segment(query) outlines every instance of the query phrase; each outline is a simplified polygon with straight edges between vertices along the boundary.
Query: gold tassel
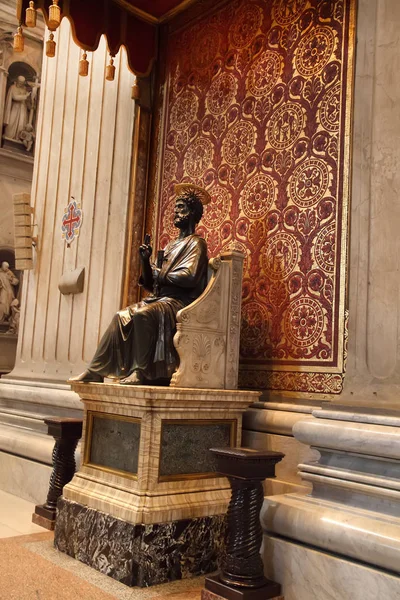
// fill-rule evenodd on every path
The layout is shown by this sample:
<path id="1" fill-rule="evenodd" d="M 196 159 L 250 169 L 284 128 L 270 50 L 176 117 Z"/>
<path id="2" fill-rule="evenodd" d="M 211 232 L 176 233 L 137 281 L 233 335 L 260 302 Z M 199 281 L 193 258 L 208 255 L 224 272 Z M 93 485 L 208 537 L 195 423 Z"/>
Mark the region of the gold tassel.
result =
<path id="1" fill-rule="evenodd" d="M 58 5 L 59 0 L 53 0 L 53 4 L 49 7 L 49 9 L 48 28 L 53 31 L 57 29 L 59 27 L 61 20 L 61 11 L 59 6 Z"/>
<path id="2" fill-rule="evenodd" d="M 46 56 L 49 57 L 55 57 L 56 47 L 56 43 L 54 40 L 54 35 L 51 31 L 49 37 L 49 38 L 46 42 Z"/>
<path id="3" fill-rule="evenodd" d="M 131 94 L 132 99 L 138 101 L 140 98 L 140 89 L 138 83 L 136 82 L 132 87 L 132 96 Z"/>
<path id="4" fill-rule="evenodd" d="M 27 27 L 32 27 L 32 28 L 36 27 L 36 23 L 37 15 L 34 2 L 32 0 L 29 2 L 29 6 L 26 10 L 26 14 L 25 23 Z"/>
<path id="5" fill-rule="evenodd" d="M 14 35 L 14 37 L 13 48 L 15 52 L 23 52 L 24 50 L 24 38 L 21 25 L 20 25 L 17 30 L 17 31 Z"/>
<path id="6" fill-rule="evenodd" d="M 89 68 L 89 63 L 87 59 L 87 55 L 86 51 L 84 51 L 79 63 L 79 75 L 82 76 L 88 76 Z"/>
<path id="7" fill-rule="evenodd" d="M 114 65 L 114 60 L 112 56 L 110 56 L 110 64 L 106 66 L 106 80 L 111 81 L 113 81 L 115 77 L 115 74 L 116 68 Z"/>

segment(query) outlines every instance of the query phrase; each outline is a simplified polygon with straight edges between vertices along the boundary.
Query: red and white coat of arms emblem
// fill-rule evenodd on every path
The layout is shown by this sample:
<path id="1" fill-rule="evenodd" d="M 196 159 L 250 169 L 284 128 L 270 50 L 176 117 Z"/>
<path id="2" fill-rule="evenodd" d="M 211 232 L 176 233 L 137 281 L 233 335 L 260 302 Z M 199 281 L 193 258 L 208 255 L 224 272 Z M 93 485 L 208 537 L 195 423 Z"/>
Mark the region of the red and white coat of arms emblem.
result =
<path id="1" fill-rule="evenodd" d="M 65 240 L 68 247 L 72 242 L 79 234 L 80 229 L 82 222 L 82 211 L 79 203 L 74 200 L 72 200 L 65 209 L 65 212 L 62 218 L 62 236 Z"/>

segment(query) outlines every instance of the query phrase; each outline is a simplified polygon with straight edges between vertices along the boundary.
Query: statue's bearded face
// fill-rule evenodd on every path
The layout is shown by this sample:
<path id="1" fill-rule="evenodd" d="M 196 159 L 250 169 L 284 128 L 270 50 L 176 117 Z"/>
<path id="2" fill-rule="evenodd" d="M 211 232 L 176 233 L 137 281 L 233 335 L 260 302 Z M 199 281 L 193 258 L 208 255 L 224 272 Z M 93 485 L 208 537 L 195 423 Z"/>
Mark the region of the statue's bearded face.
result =
<path id="1" fill-rule="evenodd" d="M 177 198 L 175 203 L 174 218 L 174 224 L 177 228 L 182 229 L 186 228 L 189 224 L 192 214 L 192 212 L 185 200 L 181 198 Z"/>

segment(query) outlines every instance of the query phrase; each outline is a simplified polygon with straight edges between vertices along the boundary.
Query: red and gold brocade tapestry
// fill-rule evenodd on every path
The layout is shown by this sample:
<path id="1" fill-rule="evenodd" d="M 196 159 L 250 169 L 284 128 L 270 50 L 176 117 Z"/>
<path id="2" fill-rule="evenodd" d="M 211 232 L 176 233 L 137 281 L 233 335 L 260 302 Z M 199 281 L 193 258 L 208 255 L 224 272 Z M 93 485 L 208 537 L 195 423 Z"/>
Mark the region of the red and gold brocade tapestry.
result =
<path id="1" fill-rule="evenodd" d="M 245 254 L 241 340 L 241 387 L 320 393 L 341 393 L 343 377 L 345 346 L 345 301 L 348 224 L 348 193 L 354 16 L 354 0 L 241 0 L 227 4 L 212 14 L 198 19 L 171 35 L 168 40 L 166 115 L 161 167 L 162 177 L 157 229 L 161 234 L 157 242 L 161 248 L 176 234 L 172 220 L 175 183 L 192 181 L 207 188 L 212 196 L 198 230 L 207 240 L 210 256 L 215 256 L 235 240 Z"/>

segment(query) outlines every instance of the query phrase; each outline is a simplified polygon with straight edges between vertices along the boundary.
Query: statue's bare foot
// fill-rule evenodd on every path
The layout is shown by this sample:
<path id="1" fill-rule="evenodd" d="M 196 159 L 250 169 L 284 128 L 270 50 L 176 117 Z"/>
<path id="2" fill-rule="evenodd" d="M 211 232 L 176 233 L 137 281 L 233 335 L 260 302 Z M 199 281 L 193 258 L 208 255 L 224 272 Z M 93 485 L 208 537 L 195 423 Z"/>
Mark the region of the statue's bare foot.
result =
<path id="1" fill-rule="evenodd" d="M 84 383 L 103 383 L 104 381 L 104 377 L 96 373 L 91 371 L 87 368 L 84 372 L 77 376 L 70 378 L 69 381 Z"/>
<path id="2" fill-rule="evenodd" d="M 140 385 L 144 383 L 144 378 L 143 374 L 139 371 L 133 371 L 132 374 L 125 378 L 120 381 L 120 384 L 125 385 Z"/>

